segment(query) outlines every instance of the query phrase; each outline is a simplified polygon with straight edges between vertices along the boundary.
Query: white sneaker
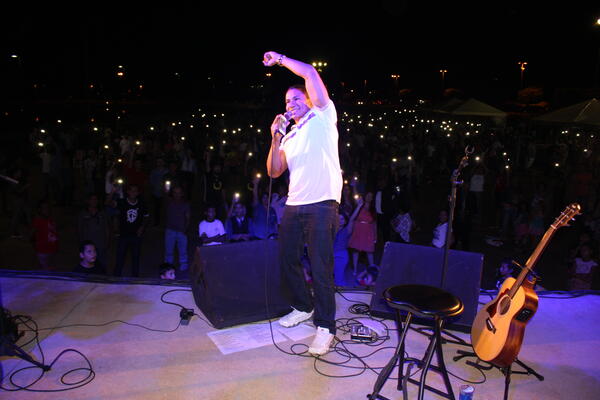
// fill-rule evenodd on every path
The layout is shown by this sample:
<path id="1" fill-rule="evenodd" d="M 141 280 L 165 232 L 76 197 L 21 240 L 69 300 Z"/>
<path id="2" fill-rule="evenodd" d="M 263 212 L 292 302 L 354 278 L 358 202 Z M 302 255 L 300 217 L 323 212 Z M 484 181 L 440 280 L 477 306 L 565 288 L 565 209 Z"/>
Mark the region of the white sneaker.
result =
<path id="1" fill-rule="evenodd" d="M 310 312 L 304 312 L 293 309 L 293 311 L 279 319 L 279 324 L 284 327 L 288 328 L 293 327 L 309 319 L 313 316 L 314 310 Z"/>
<path id="2" fill-rule="evenodd" d="M 332 343 L 334 338 L 334 335 L 330 333 L 329 329 L 318 326 L 316 335 L 313 341 L 308 350 L 311 355 L 318 356 L 323 355 L 329 352 Z"/>

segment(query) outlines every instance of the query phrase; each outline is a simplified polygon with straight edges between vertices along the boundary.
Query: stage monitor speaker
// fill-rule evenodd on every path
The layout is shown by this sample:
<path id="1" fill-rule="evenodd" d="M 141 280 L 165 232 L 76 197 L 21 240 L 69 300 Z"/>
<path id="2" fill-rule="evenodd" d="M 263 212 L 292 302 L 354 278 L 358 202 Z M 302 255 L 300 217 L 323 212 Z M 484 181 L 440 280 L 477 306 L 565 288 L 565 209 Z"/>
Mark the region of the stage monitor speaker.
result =
<path id="1" fill-rule="evenodd" d="M 221 328 L 278 317 L 291 311 L 280 277 L 278 258 L 278 242 L 274 240 L 258 240 L 253 241 L 197 247 L 191 269 L 191 282 L 195 303 L 215 328 Z M 265 301 L 265 290 L 267 290 L 268 308 L 269 313 L 267 316 L 267 305 Z"/>
<path id="2" fill-rule="evenodd" d="M 370 307 L 372 316 L 395 319 L 395 311 L 388 306 L 383 296 L 383 291 L 392 286 L 408 284 L 419 284 L 440 287 L 444 249 L 439 249 L 434 247 L 388 242 L 384 248 L 380 269 Z M 461 315 L 450 320 L 446 323 L 445 328 L 468 332 L 476 315 L 482 274 L 483 254 L 454 250 L 449 250 L 447 270 L 443 289 L 458 297 L 464 304 L 464 310 Z M 417 323 L 431 325 L 431 320 L 415 318 Z"/>

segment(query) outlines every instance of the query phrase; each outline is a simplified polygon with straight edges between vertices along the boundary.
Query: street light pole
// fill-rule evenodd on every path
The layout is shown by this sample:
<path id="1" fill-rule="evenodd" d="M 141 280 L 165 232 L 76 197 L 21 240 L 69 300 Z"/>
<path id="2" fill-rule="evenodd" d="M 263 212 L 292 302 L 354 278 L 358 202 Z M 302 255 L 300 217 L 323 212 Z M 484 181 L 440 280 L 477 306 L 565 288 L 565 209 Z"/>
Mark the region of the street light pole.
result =
<path id="1" fill-rule="evenodd" d="M 596 64 L 594 79 L 594 88 L 598 88 L 599 87 L 598 82 L 599 82 L 600 68 L 600 46 L 598 49 L 598 55 L 597 59 Z M 598 18 L 595 24 L 595 28 L 600 31 L 600 18 Z"/>
<path id="2" fill-rule="evenodd" d="M 517 63 L 520 65 L 520 88 L 523 89 L 524 83 L 524 75 L 525 67 L 527 64 L 527 62 L 521 61 Z"/>
<path id="3" fill-rule="evenodd" d="M 391 78 L 394 80 L 394 87 L 395 91 L 394 96 L 398 96 L 399 94 L 398 89 L 399 89 L 398 85 L 398 81 L 400 77 L 400 75 L 398 74 L 391 74 Z"/>
<path id="4" fill-rule="evenodd" d="M 442 92 L 445 88 L 445 75 L 448 71 L 445 69 L 441 69 L 439 72 L 441 73 L 442 81 Z"/>

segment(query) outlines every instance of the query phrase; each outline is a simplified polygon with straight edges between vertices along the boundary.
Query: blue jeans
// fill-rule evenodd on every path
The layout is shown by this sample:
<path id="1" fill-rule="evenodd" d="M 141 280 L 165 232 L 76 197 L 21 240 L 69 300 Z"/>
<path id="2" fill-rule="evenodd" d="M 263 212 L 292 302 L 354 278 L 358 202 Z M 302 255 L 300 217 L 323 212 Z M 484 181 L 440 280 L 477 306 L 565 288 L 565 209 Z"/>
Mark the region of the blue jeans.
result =
<path id="1" fill-rule="evenodd" d="M 335 334 L 335 314 L 336 308 L 335 301 L 333 245 L 339 222 L 338 211 L 338 203 L 333 200 L 329 200 L 316 203 L 297 206 L 285 206 L 279 230 L 279 253 L 282 278 L 289 289 L 292 297 L 290 305 L 298 311 L 309 312 L 314 309 L 314 324 L 319 327 L 327 328 L 331 333 Z M 307 246 L 312 272 L 314 295 L 314 301 L 311 297 L 304 276 L 301 261 L 305 242 Z"/>
<path id="2" fill-rule="evenodd" d="M 171 229 L 165 229 L 165 262 L 173 264 L 174 256 L 174 248 L 176 245 L 178 249 L 179 259 L 179 269 L 183 271 L 188 269 L 188 260 L 187 239 L 187 235 L 183 232 L 176 231 Z"/>

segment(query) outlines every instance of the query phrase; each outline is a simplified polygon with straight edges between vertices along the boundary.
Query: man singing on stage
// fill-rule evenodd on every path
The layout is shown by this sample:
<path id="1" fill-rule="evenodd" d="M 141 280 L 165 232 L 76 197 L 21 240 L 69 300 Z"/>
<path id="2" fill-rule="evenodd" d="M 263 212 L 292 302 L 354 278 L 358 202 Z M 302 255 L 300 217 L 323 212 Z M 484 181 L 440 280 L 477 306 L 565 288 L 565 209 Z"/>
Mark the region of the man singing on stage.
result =
<path id="1" fill-rule="evenodd" d="M 266 168 L 271 177 L 278 177 L 288 168 L 290 174 L 288 196 L 279 230 L 279 254 L 283 280 L 290 288 L 293 311 L 279 320 L 279 324 L 285 327 L 292 327 L 312 317 L 317 330 L 316 335 L 308 351 L 315 356 L 327 354 L 335 336 L 335 298 L 333 268 L 334 263 L 333 244 L 339 221 L 338 210 L 343 182 L 339 162 L 337 120 L 336 109 L 319 74 L 312 65 L 295 60 L 273 51 L 264 54 L 263 64 L 270 67 L 276 65 L 286 68 L 303 79 L 305 84 L 290 87 L 285 94 L 286 114 L 276 116 L 271 126 L 272 141 Z M 308 290 L 302 269 L 301 260 L 305 243 L 307 243 L 312 272 L 314 295 L 314 302 Z M 284 134 L 289 119 L 296 121 L 289 133 Z"/>

